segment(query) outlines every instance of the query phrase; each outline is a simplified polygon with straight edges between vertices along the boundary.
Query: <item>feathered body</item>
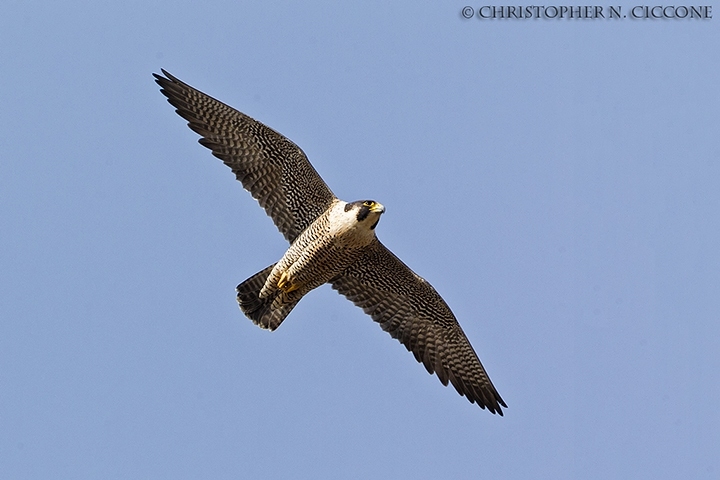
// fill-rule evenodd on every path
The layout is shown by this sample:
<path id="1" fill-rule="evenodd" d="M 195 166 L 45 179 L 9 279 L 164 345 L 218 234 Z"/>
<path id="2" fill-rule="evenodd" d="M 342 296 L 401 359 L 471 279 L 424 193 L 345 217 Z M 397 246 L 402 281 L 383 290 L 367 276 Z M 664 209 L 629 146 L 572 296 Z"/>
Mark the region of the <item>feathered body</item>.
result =
<path id="1" fill-rule="evenodd" d="M 238 300 L 241 310 L 260 327 L 275 330 L 301 298 L 310 291 L 330 281 L 354 263 L 362 252 L 375 238 L 374 228 L 384 210 L 383 206 L 373 201 L 347 203 L 337 199 L 328 210 L 322 214 L 292 242 L 291 246 L 277 263 L 259 273 L 260 277 L 253 276 L 238 286 Z M 264 278 L 264 282 L 258 291 L 257 287 Z"/>

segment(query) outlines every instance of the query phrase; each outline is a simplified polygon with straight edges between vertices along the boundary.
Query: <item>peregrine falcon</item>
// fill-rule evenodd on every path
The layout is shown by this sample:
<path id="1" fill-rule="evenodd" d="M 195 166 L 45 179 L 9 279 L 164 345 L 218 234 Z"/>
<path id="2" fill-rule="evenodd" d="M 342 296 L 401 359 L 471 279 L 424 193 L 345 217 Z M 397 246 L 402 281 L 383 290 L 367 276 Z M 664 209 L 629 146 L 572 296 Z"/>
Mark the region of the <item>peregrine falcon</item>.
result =
<path id="1" fill-rule="evenodd" d="M 310 163 L 303 151 L 286 137 L 235 109 L 199 91 L 163 70 L 163 75 L 153 74 L 161 91 L 192 130 L 201 136 L 199 142 L 225 163 L 271 218 L 290 245 L 281 259 L 238 285 L 237 300 L 243 313 L 261 328 L 275 330 L 305 294 L 326 283 L 357 305 L 394 338 L 400 341 L 431 374 L 435 373 L 445 387 L 450 381 L 458 393 L 482 408 L 501 415 L 507 406 L 493 385 L 474 350 L 447 304 L 430 284 L 411 270 L 376 238 L 375 229 L 385 208 L 373 199 L 346 203 L 335 196 Z"/>

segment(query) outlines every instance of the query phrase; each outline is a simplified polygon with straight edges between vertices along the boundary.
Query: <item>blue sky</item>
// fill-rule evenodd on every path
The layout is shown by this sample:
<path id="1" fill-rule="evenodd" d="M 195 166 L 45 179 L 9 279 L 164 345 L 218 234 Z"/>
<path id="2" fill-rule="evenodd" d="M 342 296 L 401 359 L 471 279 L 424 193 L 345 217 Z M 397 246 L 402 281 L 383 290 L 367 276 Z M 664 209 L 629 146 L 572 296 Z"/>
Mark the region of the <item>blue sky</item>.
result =
<path id="1" fill-rule="evenodd" d="M 242 2 L 87 3 L 5 2 L 0 8 L 0 222 L 0 478 L 502 478 L 507 479 L 718 478 L 720 442 L 720 188 L 720 31 L 716 20 L 467 20 L 460 14 L 467 2 L 313 2 L 277 2 L 260 6 Z M 203 148 L 159 92 L 150 75 L 162 69 L 271 126 L 300 145 L 334 192 L 345 200 L 375 198 L 388 208 L 376 231 L 385 244 L 436 288 L 451 306 L 509 408 L 502 418 L 481 410 L 441 384 L 356 307 L 326 286 L 306 296 L 276 333 L 259 330 L 237 310 L 234 285 L 280 258 L 287 245 L 270 221 L 224 165 Z"/>

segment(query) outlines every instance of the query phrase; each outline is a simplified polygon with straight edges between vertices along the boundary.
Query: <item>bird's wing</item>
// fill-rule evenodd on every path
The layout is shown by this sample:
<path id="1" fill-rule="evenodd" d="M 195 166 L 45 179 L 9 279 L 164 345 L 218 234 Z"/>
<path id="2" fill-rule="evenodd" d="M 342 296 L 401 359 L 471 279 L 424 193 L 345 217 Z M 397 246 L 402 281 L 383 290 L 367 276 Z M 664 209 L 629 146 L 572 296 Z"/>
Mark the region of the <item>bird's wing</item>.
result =
<path id="1" fill-rule="evenodd" d="M 503 414 L 501 406 L 507 407 L 490 380 L 478 357 L 447 304 L 429 283 L 416 274 L 376 239 L 352 266 L 331 282 L 333 288 L 360 307 L 389 334 L 400 341 L 431 374 L 435 372 L 445 386 L 450 382 L 460 394 L 466 396 L 468 400 L 493 413 Z"/>
<path id="2" fill-rule="evenodd" d="M 261 205 L 287 240 L 291 242 L 322 213 L 327 209 L 336 198 L 310 163 L 302 150 L 290 140 L 263 124 L 184 83 L 162 69 L 164 76 L 153 74 L 169 103 L 176 107 L 176 112 L 187 121 L 190 128 L 201 136 L 199 143 L 208 148 L 231 169 L 242 184 Z"/>

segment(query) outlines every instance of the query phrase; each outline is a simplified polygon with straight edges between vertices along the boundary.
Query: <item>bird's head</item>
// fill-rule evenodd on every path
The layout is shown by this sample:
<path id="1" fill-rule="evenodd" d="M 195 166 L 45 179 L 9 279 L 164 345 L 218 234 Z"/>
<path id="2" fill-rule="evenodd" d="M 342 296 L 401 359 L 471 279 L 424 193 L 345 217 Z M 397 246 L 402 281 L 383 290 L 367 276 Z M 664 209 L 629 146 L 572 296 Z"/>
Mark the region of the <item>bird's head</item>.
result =
<path id="1" fill-rule="evenodd" d="M 351 213 L 355 215 L 355 218 L 358 224 L 368 227 L 369 230 L 374 230 L 378 223 L 381 215 L 385 211 L 385 207 L 378 202 L 371 200 L 366 200 L 362 201 L 357 201 L 346 204 L 344 208 L 346 213 Z"/>

